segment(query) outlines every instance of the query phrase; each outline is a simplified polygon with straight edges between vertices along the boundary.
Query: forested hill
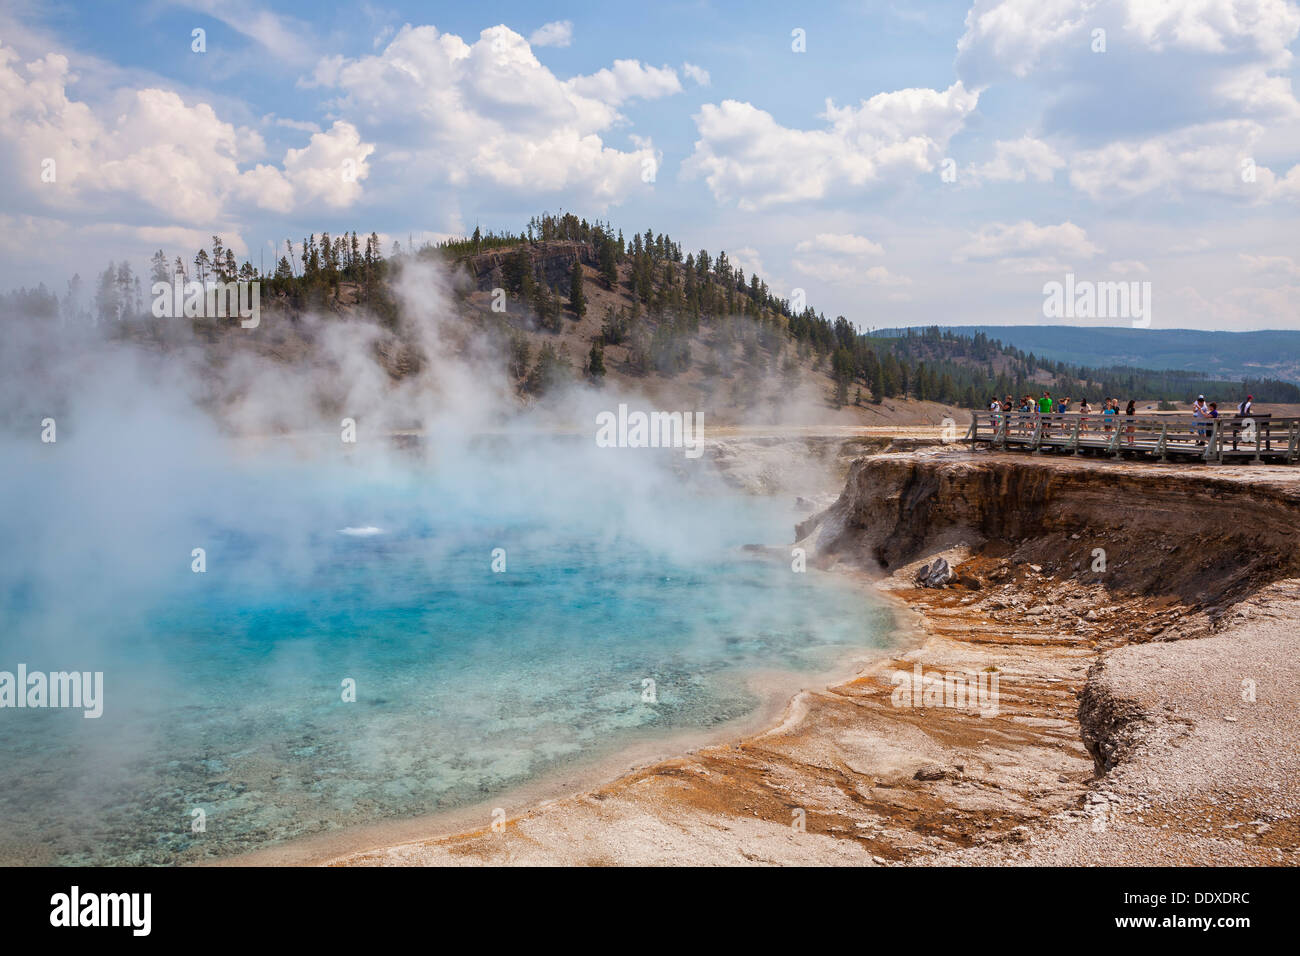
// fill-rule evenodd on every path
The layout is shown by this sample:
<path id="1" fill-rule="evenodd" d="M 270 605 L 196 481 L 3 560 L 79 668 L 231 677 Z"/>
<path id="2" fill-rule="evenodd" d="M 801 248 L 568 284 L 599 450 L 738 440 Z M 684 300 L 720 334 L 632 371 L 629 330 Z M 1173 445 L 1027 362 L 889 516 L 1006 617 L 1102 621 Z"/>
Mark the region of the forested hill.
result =
<path id="1" fill-rule="evenodd" d="M 898 334 L 859 334 L 854 323 L 870 324 L 871 315 L 827 317 L 810 306 L 797 311 L 758 275 L 747 274 L 722 251 L 692 250 L 652 228 L 628 237 L 610 224 L 566 214 L 535 216 L 519 234 L 476 231 L 470 237 L 403 250 L 397 242 L 384 256 L 377 234 L 321 234 L 286 243 L 284 255 L 264 274 L 247 262 L 240 264 L 218 236 L 194 256 L 158 249 L 146 284 L 126 262 L 108 265 L 88 295 L 75 278 L 61 297 L 41 287 L 9 294 L 0 303 L 5 315 L 19 310 L 58 322 L 106 324 L 139 341 L 162 344 L 182 323 L 203 342 L 253 349 L 274 335 L 276 360 L 297 361 L 312 345 L 306 332 L 299 349 L 284 340 L 305 313 L 376 321 L 388 337 L 375 348 L 395 378 L 419 368 L 423 359 L 391 292 L 390 280 L 414 261 L 436 262 L 451 271 L 457 291 L 455 307 L 467 328 L 493 337 L 522 397 L 537 400 L 562 382 L 618 380 L 647 392 L 674 390 L 677 398 L 741 408 L 762 402 L 774 408 L 797 401 L 847 411 L 908 398 L 963 409 L 985 407 L 991 395 L 1038 393 L 1045 388 L 1075 397 L 1186 401 L 1201 391 L 1228 398 L 1247 388 L 1262 402 L 1300 402 L 1296 385 L 1270 380 L 1212 380 L 1200 371 L 1143 369 L 1125 364 L 1082 366 L 1003 344 L 983 330 L 910 329 Z M 261 281 L 262 335 L 244 334 L 236 320 L 156 320 L 143 290 L 178 275 L 185 280 Z"/>
<path id="2" fill-rule="evenodd" d="M 1043 325 L 1039 326 L 986 326 L 944 327 L 967 337 L 980 333 L 1049 360 L 1078 362 L 1101 367 L 1139 364 L 1156 369 L 1205 372 L 1218 379 L 1275 378 L 1300 384 L 1300 330 L 1269 330 L 1241 332 L 1182 329 L 1137 329 L 1129 327 Z"/>

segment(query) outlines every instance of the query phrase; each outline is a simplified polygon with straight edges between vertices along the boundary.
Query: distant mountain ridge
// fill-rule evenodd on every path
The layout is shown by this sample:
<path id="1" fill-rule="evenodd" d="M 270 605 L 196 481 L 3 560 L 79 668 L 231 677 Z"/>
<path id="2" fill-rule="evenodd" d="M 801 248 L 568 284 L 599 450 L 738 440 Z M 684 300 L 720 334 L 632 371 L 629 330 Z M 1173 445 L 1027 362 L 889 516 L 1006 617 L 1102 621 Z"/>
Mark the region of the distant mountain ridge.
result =
<path id="1" fill-rule="evenodd" d="M 1044 359 L 1098 367 L 1133 366 L 1150 369 L 1206 372 L 1209 377 L 1222 379 L 1271 378 L 1300 384 L 1300 331 L 1270 330 L 1239 332 L 1178 329 L 1137 329 L 1125 327 L 1049 326 L 940 326 L 964 336 L 979 333 Z M 886 328 L 872 333 L 878 335 L 905 332 Z"/>

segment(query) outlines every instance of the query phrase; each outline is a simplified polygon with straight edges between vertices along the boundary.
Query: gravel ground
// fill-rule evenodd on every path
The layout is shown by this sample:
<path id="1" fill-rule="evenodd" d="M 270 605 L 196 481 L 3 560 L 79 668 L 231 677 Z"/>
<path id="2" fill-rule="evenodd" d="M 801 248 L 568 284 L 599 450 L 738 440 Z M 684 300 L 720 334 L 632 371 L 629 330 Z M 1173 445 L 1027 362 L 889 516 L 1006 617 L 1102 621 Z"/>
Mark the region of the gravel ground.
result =
<path id="1" fill-rule="evenodd" d="M 1300 706 L 1300 579 L 1276 583 L 1236 608 L 1227 627 L 1213 637 L 1129 646 L 1109 652 L 1089 676 L 1090 686 L 1113 699 L 1134 705 L 1140 716 L 1125 727 L 1123 753 L 1116 765 L 1093 784 L 1082 810 L 1061 813 L 1043 826 L 1030 830 L 1018 846 L 982 846 L 937 854 L 914 862 L 935 864 L 1114 865 L 1300 865 Z"/>

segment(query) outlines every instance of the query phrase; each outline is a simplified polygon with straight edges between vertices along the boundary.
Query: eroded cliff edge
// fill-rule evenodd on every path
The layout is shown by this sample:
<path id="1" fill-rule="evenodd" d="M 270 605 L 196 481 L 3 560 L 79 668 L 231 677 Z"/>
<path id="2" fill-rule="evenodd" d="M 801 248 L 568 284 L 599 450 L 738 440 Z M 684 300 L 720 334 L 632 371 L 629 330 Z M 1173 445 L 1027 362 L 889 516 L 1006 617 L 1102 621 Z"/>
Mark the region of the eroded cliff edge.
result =
<path id="1" fill-rule="evenodd" d="M 822 568 L 846 564 L 882 575 L 885 586 L 925 613 L 933 632 L 954 641 L 1031 642 L 1063 652 L 1091 649 L 1093 660 L 1078 692 L 1077 730 L 1095 765 L 1079 809 L 1049 816 L 1015 856 L 1038 862 L 1226 862 L 1295 863 L 1300 752 L 1298 630 L 1300 623 L 1300 475 L 1287 468 L 1186 468 L 950 451 L 861 458 L 853 464 L 839 500 L 798 527 L 799 543 Z M 915 586 L 915 568 L 939 555 L 948 559 L 956 573 L 943 592 Z M 982 862 L 1002 861 L 1007 854 L 971 847 L 950 855 Z M 931 645 L 928 656 L 940 662 L 952 654 Z M 1001 684 L 1017 695 L 1015 675 L 1006 673 Z"/>

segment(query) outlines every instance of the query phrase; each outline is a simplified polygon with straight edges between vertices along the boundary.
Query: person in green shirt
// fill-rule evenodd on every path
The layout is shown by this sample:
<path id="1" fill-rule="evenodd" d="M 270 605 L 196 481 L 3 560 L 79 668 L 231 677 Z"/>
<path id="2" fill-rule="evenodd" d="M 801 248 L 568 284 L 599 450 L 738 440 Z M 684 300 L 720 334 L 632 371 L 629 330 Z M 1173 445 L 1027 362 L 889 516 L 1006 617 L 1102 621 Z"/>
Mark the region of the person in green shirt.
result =
<path id="1" fill-rule="evenodd" d="M 1049 392 L 1045 391 L 1038 403 L 1040 414 L 1051 414 L 1053 410 L 1053 403 Z"/>

